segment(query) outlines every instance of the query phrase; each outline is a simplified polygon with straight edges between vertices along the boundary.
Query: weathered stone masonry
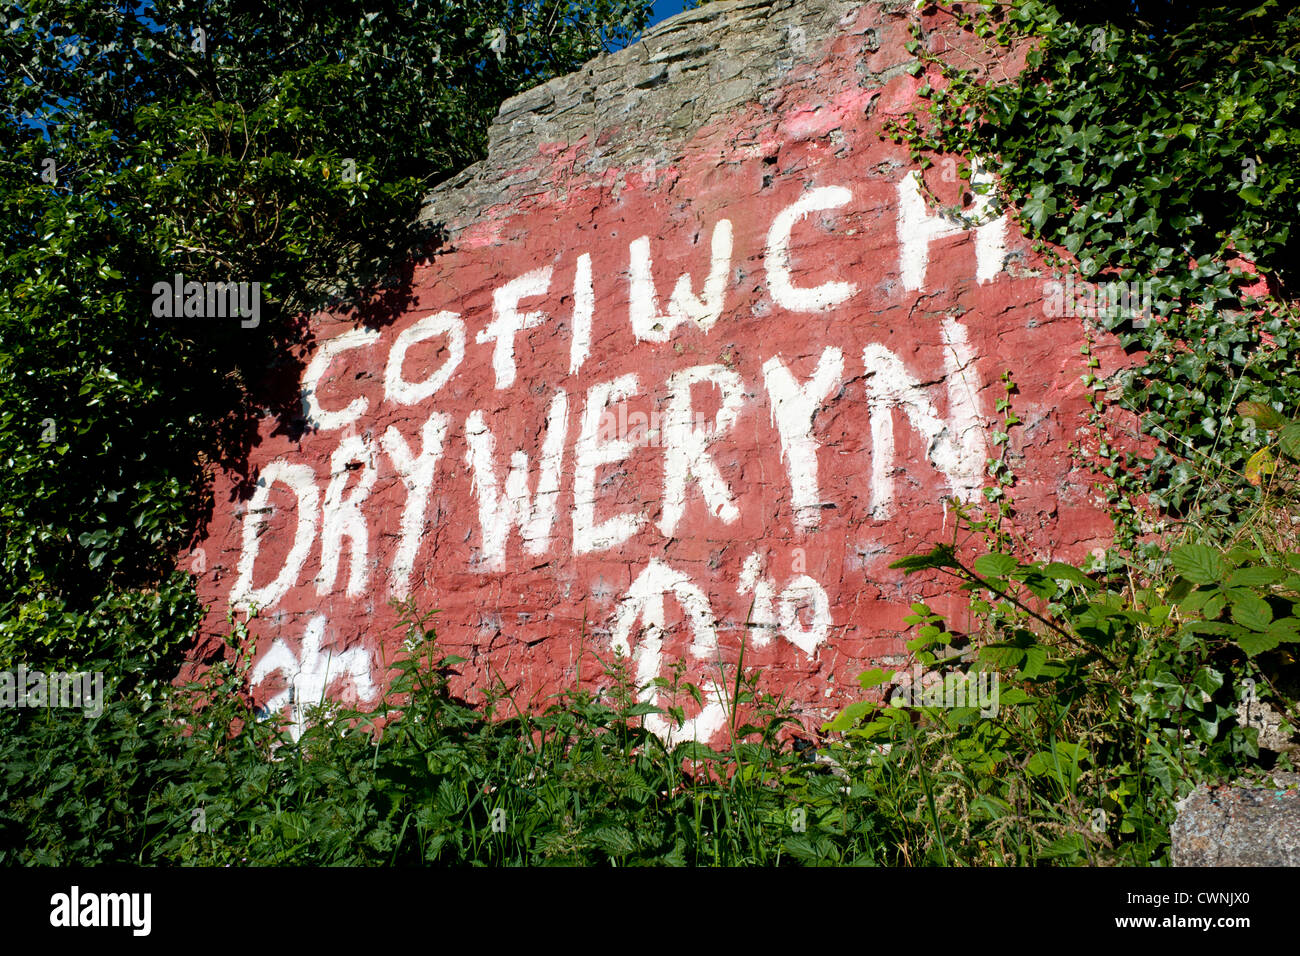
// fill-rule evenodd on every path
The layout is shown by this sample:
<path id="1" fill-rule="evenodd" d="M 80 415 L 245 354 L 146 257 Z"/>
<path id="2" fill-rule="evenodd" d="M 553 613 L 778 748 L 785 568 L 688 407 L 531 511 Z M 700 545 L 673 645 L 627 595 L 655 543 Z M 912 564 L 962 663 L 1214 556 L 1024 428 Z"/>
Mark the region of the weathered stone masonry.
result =
<path id="1" fill-rule="evenodd" d="M 317 343 L 299 385 L 308 428 L 294 441 L 267 422 L 251 463 L 260 476 L 251 498 L 240 498 L 232 475 L 218 479 L 199 589 L 212 608 L 206 634 L 222 631 L 227 609 L 258 607 L 254 695 L 273 706 L 330 695 L 373 699 L 401 642 L 391 596 L 438 608 L 439 643 L 468 660 L 453 689 L 468 696 L 499 676 L 523 706 L 577 679 L 602 683 L 600 661 L 619 648 L 632 656 L 639 679 L 668 676 L 675 661 L 706 690 L 743 656 L 815 726 L 857 695 L 856 674 L 874 662 L 903 663 L 902 621 L 913 598 L 943 593 L 888 569 L 889 562 L 952 536 L 951 498 L 980 501 L 1002 372 L 1018 381 L 1015 457 L 1020 531 L 1039 554 L 1075 559 L 1105 542 L 1110 523 L 1066 448 L 1086 421 L 1078 320 L 1046 315 L 1043 267 L 1008 221 L 984 213 L 976 229 L 927 209 L 906 151 L 880 136 L 885 119 L 916 108 L 922 78 L 907 75 L 910 3 L 746 0 L 712 5 L 659 24 L 641 43 L 506 102 L 491 130 L 489 156 L 432 194 L 424 215 L 447 227 L 448 248 L 415 268 L 413 308 L 390 325 L 370 330 L 326 313 L 312 318 Z M 943 202 L 987 213 L 944 162 L 924 174 Z M 706 738 L 722 725 L 723 706 L 713 695 L 685 729 Z M 936 53 L 967 43 L 947 20 L 923 21 Z"/>

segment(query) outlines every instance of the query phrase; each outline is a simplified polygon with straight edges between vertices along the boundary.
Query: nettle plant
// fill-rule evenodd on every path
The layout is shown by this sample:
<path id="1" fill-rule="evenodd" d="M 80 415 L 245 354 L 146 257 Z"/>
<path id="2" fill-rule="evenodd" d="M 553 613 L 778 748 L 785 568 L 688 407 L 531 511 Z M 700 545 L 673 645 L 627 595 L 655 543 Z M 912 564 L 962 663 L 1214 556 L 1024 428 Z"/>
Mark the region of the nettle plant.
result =
<path id="1" fill-rule="evenodd" d="M 1278 732 L 1291 735 L 1300 715 L 1293 702 L 1299 672 L 1293 648 L 1300 640 L 1300 555 L 1264 539 L 1257 548 L 1189 543 L 1173 548 L 1164 568 L 1141 574 L 1086 571 L 1068 563 L 1019 560 L 1013 532 L 1015 478 L 1007 457 L 1009 430 L 1020 421 L 1011 407 L 1012 382 L 1004 375 L 1003 421 L 994 438 L 1002 456 L 990 459 L 987 502 L 981 511 L 958 505 L 952 541 L 891 565 L 907 574 L 949 575 L 969 594 L 972 625 L 965 634 L 955 632 L 927 604 L 916 602 L 905 622 L 916 629 L 906 648 L 925 671 L 947 671 L 945 683 L 992 685 L 995 706 L 950 694 L 889 694 L 852 704 L 826 729 L 844 734 L 845 749 L 838 758 L 854 777 L 853 792 L 869 796 L 893 823 L 905 862 L 1145 863 L 1165 861 L 1176 801 L 1198 783 L 1235 780 L 1290 766 L 1290 758 L 1259 749 L 1260 705 L 1282 712 Z M 1293 457 L 1296 428 L 1269 407 L 1246 403 L 1239 409 L 1279 436 L 1263 450 Z M 876 667 L 860 675 L 862 689 L 876 693 L 899 682 L 899 675 Z M 1259 454 L 1256 472 L 1284 484 L 1277 460 Z M 965 535 L 980 534 L 986 552 L 968 559 Z"/>
<path id="2" fill-rule="evenodd" d="M 920 862 L 1145 863 L 1163 859 L 1175 802 L 1198 782 L 1233 780 L 1274 765 L 1258 746 L 1258 727 L 1249 724 L 1247 707 L 1262 701 L 1291 708 L 1277 684 L 1295 680 L 1294 644 L 1300 643 L 1300 554 L 1288 554 L 1275 566 L 1257 551 L 1187 544 L 1172 551 L 1173 577 L 1157 586 L 1137 586 L 1121 577 L 1095 578 L 1064 562 L 1024 562 L 1006 553 L 985 553 L 968 562 L 951 543 L 893 564 L 907 573 L 939 572 L 953 576 L 970 596 L 974 625 L 967 634 L 954 633 L 926 603 L 915 603 L 906 622 L 917 629 L 906 647 L 928 671 L 945 667 L 998 674 L 996 714 L 975 706 L 893 706 L 888 697 L 851 704 L 828 728 L 845 734 L 850 768 L 864 761 L 875 770 L 860 777 L 895 800 L 900 817 L 913 819 Z M 893 673 L 872 668 L 859 678 L 864 690 L 883 688 L 897 679 Z M 1300 723 L 1290 711 L 1283 732 Z"/>

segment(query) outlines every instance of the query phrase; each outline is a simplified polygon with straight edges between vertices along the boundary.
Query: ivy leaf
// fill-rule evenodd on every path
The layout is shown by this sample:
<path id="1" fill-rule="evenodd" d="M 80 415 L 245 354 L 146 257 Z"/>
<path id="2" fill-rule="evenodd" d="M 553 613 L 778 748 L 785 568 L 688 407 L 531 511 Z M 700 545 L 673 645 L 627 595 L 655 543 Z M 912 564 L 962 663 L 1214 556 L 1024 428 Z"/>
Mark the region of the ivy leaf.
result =
<path id="1" fill-rule="evenodd" d="M 1247 461 L 1244 470 L 1244 476 L 1251 485 L 1259 487 L 1262 483 L 1262 476 L 1275 474 L 1276 464 L 1269 447 L 1259 448 Z"/>
<path id="2" fill-rule="evenodd" d="M 1262 402 L 1250 401 L 1242 401 L 1237 406 L 1238 413 L 1244 417 L 1253 419 L 1262 427 L 1272 430 L 1280 429 L 1287 424 L 1287 420 L 1270 405 Z"/>

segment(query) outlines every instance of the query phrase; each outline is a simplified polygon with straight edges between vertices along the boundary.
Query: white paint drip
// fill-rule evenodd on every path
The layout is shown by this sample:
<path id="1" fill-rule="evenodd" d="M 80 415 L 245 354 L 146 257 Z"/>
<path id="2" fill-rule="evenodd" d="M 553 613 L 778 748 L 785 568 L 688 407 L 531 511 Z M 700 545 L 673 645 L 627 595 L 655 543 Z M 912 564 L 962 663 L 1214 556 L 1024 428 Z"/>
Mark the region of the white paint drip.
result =
<path id="1" fill-rule="evenodd" d="M 811 190 L 776 216 L 768 232 L 765 262 L 769 292 L 777 306 L 793 311 L 808 312 L 823 312 L 841 303 L 856 293 L 857 288 L 854 284 L 843 282 L 829 282 L 815 287 L 799 288 L 794 285 L 791 274 L 789 248 L 791 233 L 795 224 L 812 212 L 839 208 L 852 200 L 852 193 L 848 188 L 831 186 Z"/>
<path id="2" fill-rule="evenodd" d="M 247 611 L 253 606 L 263 609 L 273 606 L 297 584 L 300 573 L 315 541 L 319 517 L 320 497 L 313 469 L 307 464 L 294 464 L 278 458 L 263 469 L 243 517 L 242 530 L 242 546 L 238 569 L 238 578 L 230 594 L 229 600 L 232 607 Z M 272 582 L 259 589 L 253 587 L 253 574 L 260 546 L 262 528 L 267 523 L 271 490 L 276 481 L 288 486 L 295 493 L 297 521 L 292 545 L 279 572 Z"/>
<path id="3" fill-rule="evenodd" d="M 450 380 L 464 358 L 466 337 L 465 328 L 457 313 L 442 311 L 418 321 L 398 335 L 390 351 L 385 370 L 385 399 L 401 405 L 414 405 L 432 396 Z M 444 363 L 421 382 L 408 382 L 403 377 L 403 368 L 407 352 L 411 346 L 438 335 L 446 335 L 449 355 Z"/>
<path id="4" fill-rule="evenodd" d="M 495 460 L 495 440 L 480 410 L 471 412 L 466 425 L 466 462 L 473 474 L 473 485 L 477 498 L 482 540 L 482 571 L 504 571 L 507 543 L 512 527 L 519 527 L 527 553 L 538 555 L 548 550 L 555 517 L 563 464 L 563 449 L 568 427 L 567 393 L 558 390 L 549 409 L 546 439 L 543 444 L 535 497 L 529 495 L 529 466 L 527 454 L 521 449 L 513 452 L 503 494 L 499 494 Z"/>
<path id="5" fill-rule="evenodd" d="M 660 314 L 652 269 L 649 236 L 640 237 L 630 244 L 630 275 L 629 316 L 634 335 L 638 340 L 662 343 L 669 341 L 674 329 L 679 325 L 691 322 L 707 334 L 721 317 L 730 270 L 733 244 L 731 222 L 723 218 L 716 223 L 712 232 L 710 270 L 699 298 L 694 294 L 691 274 L 679 276 L 670 299 L 667 314 Z"/>
<path id="6" fill-rule="evenodd" d="M 421 428 L 421 450 L 418 458 L 412 456 L 409 446 L 395 426 L 389 426 L 380 442 L 408 492 L 401 520 L 401 538 L 390 570 L 390 582 L 393 595 L 401 600 L 409 594 L 410 579 L 424 531 L 424 519 L 435 470 L 442 453 L 450 418 L 442 413 L 433 413 Z"/>
<path id="7" fill-rule="evenodd" d="M 667 384 L 669 395 L 663 428 L 664 458 L 664 489 L 663 512 L 659 527 L 665 536 L 673 536 L 686 507 L 686 485 L 693 478 L 699 485 L 710 513 L 729 524 L 738 520 L 739 512 L 729 488 L 708 451 L 708 446 L 735 424 L 743 403 L 744 387 L 740 375 L 722 365 L 709 365 L 680 370 L 670 375 Z M 696 426 L 691 390 L 695 383 L 707 383 L 721 391 L 721 403 L 711 430 Z"/>
<path id="8" fill-rule="evenodd" d="M 513 385 L 516 375 L 516 367 L 514 358 L 515 338 L 520 331 L 537 327 L 546 320 L 547 314 L 540 312 L 519 313 L 517 304 L 524 298 L 546 294 L 549 287 L 553 267 L 544 266 L 510 281 L 493 292 L 494 320 L 477 333 L 476 342 L 480 344 L 495 341 L 493 360 L 497 390 Z"/>
<path id="9" fill-rule="evenodd" d="M 773 419 L 781 439 L 782 459 L 786 466 L 791 488 L 791 502 L 796 526 L 804 530 L 816 527 L 820 518 L 822 504 L 818 484 L 817 442 L 813 435 L 813 419 L 818 408 L 840 385 L 843 374 L 843 354 L 839 348 L 826 347 L 810 380 L 804 385 L 799 384 L 777 356 L 770 358 L 762 367 Z"/>

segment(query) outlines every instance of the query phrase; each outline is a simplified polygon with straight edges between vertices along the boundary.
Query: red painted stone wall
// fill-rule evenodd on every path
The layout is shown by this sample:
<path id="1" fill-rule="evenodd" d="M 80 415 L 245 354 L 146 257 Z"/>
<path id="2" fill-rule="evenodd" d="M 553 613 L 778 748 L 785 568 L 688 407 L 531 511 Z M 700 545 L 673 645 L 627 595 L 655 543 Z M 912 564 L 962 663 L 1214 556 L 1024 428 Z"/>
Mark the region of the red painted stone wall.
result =
<path id="1" fill-rule="evenodd" d="M 1080 320 L 1045 314 L 1045 270 L 1012 225 L 1000 220 L 970 231 L 917 204 L 907 152 L 881 136 L 885 119 L 915 108 L 922 81 L 905 73 L 908 5 L 848 5 L 823 36 L 779 19 L 791 4 L 727 4 L 670 39 L 684 50 L 691 36 L 781 27 L 790 62 L 752 101 L 637 146 L 617 122 L 556 142 L 540 137 L 476 175 L 514 183 L 483 208 L 455 208 L 472 190 L 444 191 L 435 205 L 453 211 L 449 249 L 414 268 L 411 309 L 374 331 L 325 313 L 312 319 L 316 344 L 302 383 L 308 427 L 296 440 L 268 419 L 249 465 L 262 484 L 250 499 L 230 474 L 215 481 L 215 512 L 201 550 L 200 594 L 211 606 L 205 637 L 224 632 L 228 607 L 262 604 L 250 627 L 259 642 L 254 697 L 280 708 L 293 681 L 299 697 L 374 698 L 403 639 L 389 598 L 408 593 L 424 608 L 436 607 L 439 643 L 466 659 L 452 688 L 474 701 L 489 680 L 502 679 L 520 705 L 535 706 L 579 677 L 596 685 L 615 647 L 627 649 L 645 681 L 685 661 L 685 677 L 708 689 L 743 657 L 815 727 L 857 696 L 856 674 L 876 662 L 903 663 L 902 620 L 917 595 L 958 612 L 941 587 L 889 571 L 889 562 L 953 537 L 950 495 L 979 502 L 1004 370 L 1019 384 L 1013 446 L 1019 528 L 1038 555 L 1076 559 L 1106 542 L 1110 523 L 1068 448 L 1086 421 Z M 946 203 L 970 207 L 974 198 L 941 161 L 925 177 Z M 928 20 L 935 47 L 966 42 L 943 20 Z M 685 729 L 708 737 L 722 717 L 713 700 L 696 722 Z M 621 162 L 592 159 L 622 136 Z"/>

